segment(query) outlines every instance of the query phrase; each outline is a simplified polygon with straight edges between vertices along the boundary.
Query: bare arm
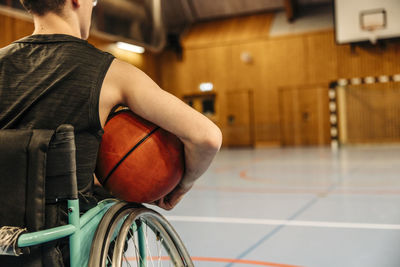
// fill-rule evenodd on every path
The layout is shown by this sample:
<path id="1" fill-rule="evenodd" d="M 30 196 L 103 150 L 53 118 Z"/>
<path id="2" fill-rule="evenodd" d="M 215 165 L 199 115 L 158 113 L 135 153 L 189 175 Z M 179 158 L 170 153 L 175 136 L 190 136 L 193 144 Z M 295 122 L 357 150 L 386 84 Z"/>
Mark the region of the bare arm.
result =
<path id="1" fill-rule="evenodd" d="M 218 127 L 203 115 L 190 107 L 174 96 L 164 91 L 145 74 L 141 71 L 127 63 L 118 60 L 114 60 L 107 75 L 103 85 L 105 92 L 101 92 L 100 102 L 106 103 L 107 101 L 116 103 L 110 103 L 102 115 L 102 110 L 99 111 L 103 121 L 103 119 L 110 107 L 114 104 L 125 104 L 135 113 L 144 118 L 175 134 L 183 142 L 185 151 L 185 173 L 181 182 L 175 190 L 169 195 L 157 202 L 159 206 L 165 209 L 170 209 L 174 207 L 182 197 L 193 185 L 196 180 L 206 171 L 220 147 L 222 140 L 222 136 Z"/>

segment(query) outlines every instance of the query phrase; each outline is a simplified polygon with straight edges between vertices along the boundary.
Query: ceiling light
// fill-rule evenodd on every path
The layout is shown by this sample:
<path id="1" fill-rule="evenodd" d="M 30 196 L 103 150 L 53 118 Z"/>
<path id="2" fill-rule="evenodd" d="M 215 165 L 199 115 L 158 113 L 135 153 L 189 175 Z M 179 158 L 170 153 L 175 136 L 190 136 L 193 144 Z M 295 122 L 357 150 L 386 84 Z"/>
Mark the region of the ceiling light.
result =
<path id="1" fill-rule="evenodd" d="M 117 42 L 117 46 L 118 48 L 132 52 L 141 54 L 145 52 L 145 49 L 142 47 L 126 43 L 122 42 Z"/>
<path id="2" fill-rule="evenodd" d="M 203 92 L 212 91 L 213 89 L 213 84 L 211 83 L 201 83 L 199 87 L 201 89 L 199 90 Z"/>

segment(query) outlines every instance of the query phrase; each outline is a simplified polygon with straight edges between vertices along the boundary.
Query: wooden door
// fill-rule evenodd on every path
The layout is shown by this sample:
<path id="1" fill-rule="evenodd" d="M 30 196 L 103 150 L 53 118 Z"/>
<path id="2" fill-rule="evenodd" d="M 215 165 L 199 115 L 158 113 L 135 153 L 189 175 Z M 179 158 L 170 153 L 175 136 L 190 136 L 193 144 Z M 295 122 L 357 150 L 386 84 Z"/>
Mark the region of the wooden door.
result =
<path id="1" fill-rule="evenodd" d="M 227 105 L 226 110 L 227 117 L 226 118 L 226 126 L 224 136 L 224 144 L 228 146 L 254 146 L 254 136 L 253 105 L 253 92 L 249 90 L 239 90 L 237 91 L 230 91 L 226 93 L 226 101 Z"/>
<path id="2" fill-rule="evenodd" d="M 321 86 L 307 86 L 283 88 L 279 90 L 281 129 L 281 142 L 283 146 L 296 146 L 319 145 L 328 145 L 330 141 L 329 125 L 328 92 L 328 88 Z"/>

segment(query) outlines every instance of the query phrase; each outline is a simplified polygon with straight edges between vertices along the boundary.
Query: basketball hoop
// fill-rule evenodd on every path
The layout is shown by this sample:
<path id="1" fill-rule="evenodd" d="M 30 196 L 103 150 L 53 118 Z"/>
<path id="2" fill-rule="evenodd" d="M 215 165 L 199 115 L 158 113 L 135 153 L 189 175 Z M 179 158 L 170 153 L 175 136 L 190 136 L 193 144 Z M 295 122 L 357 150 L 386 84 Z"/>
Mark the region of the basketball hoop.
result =
<path id="1" fill-rule="evenodd" d="M 372 25 L 368 27 L 364 29 L 362 29 L 368 32 L 368 38 L 370 42 L 374 45 L 377 43 L 378 35 L 377 37 L 376 32 L 378 29 L 382 29 L 383 28 L 379 25 Z"/>
<path id="2" fill-rule="evenodd" d="M 385 9 L 377 9 L 373 10 L 367 10 L 360 12 L 360 26 L 361 30 L 368 32 L 368 38 L 372 44 L 376 45 L 378 37 L 377 34 L 376 34 L 378 30 L 382 30 L 386 28 L 387 22 L 387 13 Z"/>

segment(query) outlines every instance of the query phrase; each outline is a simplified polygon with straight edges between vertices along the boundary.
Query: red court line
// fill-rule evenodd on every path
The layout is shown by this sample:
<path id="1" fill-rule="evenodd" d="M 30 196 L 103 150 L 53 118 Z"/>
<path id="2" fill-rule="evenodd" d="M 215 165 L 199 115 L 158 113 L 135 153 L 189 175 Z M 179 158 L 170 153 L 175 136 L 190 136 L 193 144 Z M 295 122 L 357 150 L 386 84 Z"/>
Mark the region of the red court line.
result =
<path id="1" fill-rule="evenodd" d="M 300 266 L 290 265 L 277 263 L 258 261 L 251 260 L 237 259 L 222 258 L 208 257 L 190 257 L 193 261 L 212 262 L 236 263 L 241 264 L 246 264 L 262 266 L 277 267 L 302 267 Z M 147 260 L 158 260 L 165 261 L 170 259 L 169 257 L 163 256 L 161 257 L 147 257 Z M 128 257 L 127 260 L 130 261 L 136 261 L 137 257 Z"/>
<path id="2" fill-rule="evenodd" d="M 261 266 L 280 267 L 301 267 L 299 266 L 291 265 L 276 263 L 267 262 L 250 260 L 236 259 L 223 258 L 203 257 L 192 257 L 192 260 L 195 261 L 215 262 L 233 263 L 244 264 L 256 265 Z"/>
<path id="3" fill-rule="evenodd" d="M 242 170 L 239 174 L 241 179 L 242 179 L 255 182 L 264 183 L 270 183 L 267 181 L 264 180 L 266 179 L 258 178 L 251 177 L 247 175 L 247 171 L 246 170 Z"/>

